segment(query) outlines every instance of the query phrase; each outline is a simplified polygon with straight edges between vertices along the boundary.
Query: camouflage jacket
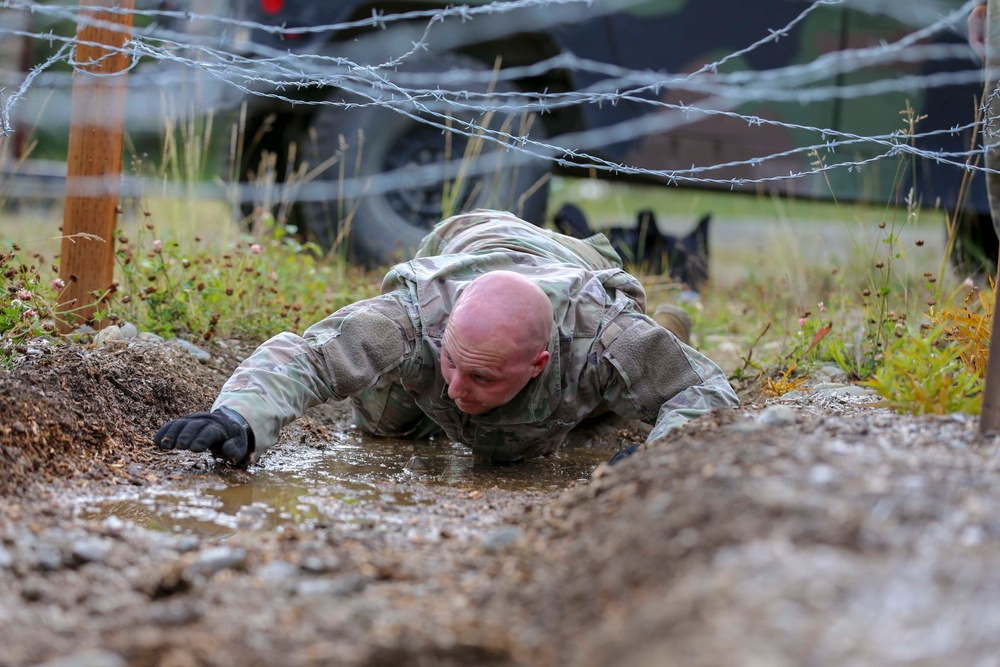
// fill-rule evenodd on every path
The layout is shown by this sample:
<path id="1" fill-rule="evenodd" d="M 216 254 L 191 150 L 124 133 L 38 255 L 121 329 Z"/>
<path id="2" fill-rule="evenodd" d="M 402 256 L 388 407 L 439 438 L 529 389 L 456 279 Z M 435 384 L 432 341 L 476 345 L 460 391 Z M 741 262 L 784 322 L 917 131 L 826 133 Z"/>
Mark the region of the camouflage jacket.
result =
<path id="1" fill-rule="evenodd" d="M 413 260 L 393 267 L 383 280 L 382 295 L 346 306 L 308 329 L 302 337 L 285 332 L 264 343 L 237 370 L 223 388 L 214 407 L 227 406 L 244 416 L 255 433 L 258 456 L 276 441 L 280 428 L 323 400 L 352 397 L 368 389 L 398 383 L 428 417 L 438 424 L 450 439 L 468 445 L 477 454 L 493 460 L 511 460 L 547 453 L 561 445 L 569 431 L 589 415 L 606 409 L 655 425 L 648 440 L 660 438 L 674 427 L 713 408 L 738 403 L 722 370 L 704 356 L 682 343 L 644 314 L 645 295 L 639 282 L 621 268 L 620 260 L 602 235 L 581 241 L 530 225 L 504 212 L 479 211 L 444 220 L 426 237 Z M 449 399 L 439 363 L 441 340 L 453 303 L 466 285 L 478 275 L 501 268 L 530 276 L 551 298 L 554 310 L 549 363 L 511 402 L 482 415 L 466 415 Z"/>

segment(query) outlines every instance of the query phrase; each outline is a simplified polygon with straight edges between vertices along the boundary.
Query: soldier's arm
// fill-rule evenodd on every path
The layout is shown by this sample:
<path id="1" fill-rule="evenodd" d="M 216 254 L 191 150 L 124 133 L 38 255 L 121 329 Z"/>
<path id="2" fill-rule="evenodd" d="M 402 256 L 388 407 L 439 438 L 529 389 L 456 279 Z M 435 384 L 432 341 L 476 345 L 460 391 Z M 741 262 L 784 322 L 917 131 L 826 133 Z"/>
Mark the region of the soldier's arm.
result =
<path id="1" fill-rule="evenodd" d="M 309 408 L 330 399 L 347 398 L 371 386 L 382 377 L 396 373 L 413 349 L 413 326 L 405 292 L 394 293 L 361 301 L 341 309 L 311 327 L 301 336 L 286 332 L 269 339 L 241 364 L 223 387 L 213 406 L 214 411 L 226 406 L 247 420 L 255 440 L 254 460 L 275 442 L 282 427 L 300 416 Z"/>
<path id="2" fill-rule="evenodd" d="M 627 417 L 636 418 L 654 425 L 647 442 L 657 440 L 684 422 L 698 417 L 717 407 L 737 405 L 738 400 L 723 371 L 704 355 L 678 341 L 671 333 L 649 318 L 636 312 L 626 312 L 616 318 L 605 335 L 606 344 L 601 355 L 603 394 L 612 410 Z"/>

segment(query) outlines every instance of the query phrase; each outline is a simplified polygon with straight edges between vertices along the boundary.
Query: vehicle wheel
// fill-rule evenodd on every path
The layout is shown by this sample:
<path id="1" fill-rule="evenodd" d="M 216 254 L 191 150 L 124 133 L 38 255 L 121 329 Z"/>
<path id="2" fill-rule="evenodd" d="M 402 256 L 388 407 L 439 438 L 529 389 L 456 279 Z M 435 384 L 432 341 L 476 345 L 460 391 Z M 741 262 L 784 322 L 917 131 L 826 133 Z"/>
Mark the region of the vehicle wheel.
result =
<path id="1" fill-rule="evenodd" d="M 346 109 L 322 105 L 313 118 L 307 139 L 302 142 L 308 160 L 314 165 L 341 151 L 340 161 L 320 176 L 331 195 L 330 200 L 302 202 L 299 208 L 300 221 L 326 251 L 333 247 L 339 233 L 344 230 L 353 257 L 370 265 L 383 265 L 409 257 L 432 226 L 449 215 L 477 208 L 506 209 L 535 224 L 543 223 L 547 203 L 550 162 L 539 159 L 516 163 L 517 154 L 491 141 L 467 137 L 422 123 L 397 110 L 379 106 Z M 519 112 L 480 114 L 470 110 L 447 110 L 451 117 L 520 135 L 528 128 L 534 140 L 546 136 L 540 122 Z M 455 170 L 471 154 L 487 162 L 489 173 L 421 183 L 405 173 L 426 165 L 445 164 Z M 340 201 L 337 197 L 339 179 L 362 178 L 394 172 L 401 177 L 399 187 Z M 446 72 L 457 69 L 483 72 L 489 69 L 479 61 L 456 54 L 443 54 L 430 61 L 418 62 L 398 70 L 402 72 Z M 447 90 L 493 91 L 500 94 L 514 90 L 501 82 L 492 87 L 479 83 L 439 86 Z M 338 92 L 336 99 L 356 100 Z M 452 194 L 445 198 L 446 186 Z"/>
<path id="2" fill-rule="evenodd" d="M 998 238 L 995 231 L 991 214 L 974 212 L 960 213 L 954 247 L 951 258 L 954 267 L 960 274 L 969 275 L 979 274 L 995 275 L 998 261 Z"/>

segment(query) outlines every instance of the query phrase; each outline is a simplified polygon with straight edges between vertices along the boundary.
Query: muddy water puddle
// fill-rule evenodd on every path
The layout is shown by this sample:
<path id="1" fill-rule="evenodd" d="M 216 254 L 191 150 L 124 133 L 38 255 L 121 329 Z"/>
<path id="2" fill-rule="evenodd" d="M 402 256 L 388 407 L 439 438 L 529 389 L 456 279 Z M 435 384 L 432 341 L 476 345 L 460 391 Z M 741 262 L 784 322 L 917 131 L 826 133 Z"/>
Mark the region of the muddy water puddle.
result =
<path id="1" fill-rule="evenodd" d="M 340 524 L 346 527 L 372 524 L 410 526 L 434 521 L 434 507 L 445 490 L 473 496 L 493 489 L 514 497 L 529 492 L 553 492 L 589 477 L 595 467 L 609 456 L 606 449 L 583 446 L 569 447 L 551 456 L 510 465 L 485 465 L 477 461 L 464 446 L 435 442 L 376 440 L 354 437 L 332 443 L 324 448 L 284 446 L 276 448 L 248 471 L 234 471 L 222 466 L 208 466 L 188 475 L 177 475 L 103 496 L 90 496 L 73 500 L 76 517 L 100 521 L 113 516 L 155 530 L 206 537 L 222 537 L 244 531 L 266 531 L 290 524 L 315 529 Z M 487 516 L 471 524 L 493 523 Z M 186 452 L 174 455 L 195 458 Z"/>

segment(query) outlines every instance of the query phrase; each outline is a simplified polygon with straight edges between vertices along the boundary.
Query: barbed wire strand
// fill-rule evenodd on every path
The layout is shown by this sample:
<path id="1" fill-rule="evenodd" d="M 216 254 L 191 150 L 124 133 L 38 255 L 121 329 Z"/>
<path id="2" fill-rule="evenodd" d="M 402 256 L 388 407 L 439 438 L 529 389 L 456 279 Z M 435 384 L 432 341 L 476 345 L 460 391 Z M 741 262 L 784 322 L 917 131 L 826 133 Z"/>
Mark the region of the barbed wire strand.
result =
<path id="1" fill-rule="evenodd" d="M 498 144 L 498 150 L 521 155 L 513 163 L 543 158 L 562 166 L 575 166 L 616 173 L 660 178 L 672 183 L 742 186 L 804 177 L 835 169 L 857 170 L 880 160 L 908 154 L 965 169 L 990 170 L 958 160 L 983 150 L 942 152 L 914 148 L 911 137 L 893 132 L 869 137 L 735 113 L 731 108 L 746 101 L 788 101 L 802 103 L 918 89 L 982 80 L 979 70 L 900 77 L 847 86 L 820 86 L 789 91 L 810 77 L 858 70 L 870 64 L 954 57 L 960 53 L 959 46 L 920 46 L 916 42 L 955 24 L 976 0 L 893 43 L 821 56 L 810 63 L 760 72 L 719 73 L 720 66 L 782 37 L 819 7 L 842 4 L 844 0 L 817 0 L 785 26 L 746 47 L 682 76 L 633 71 L 565 54 L 536 64 L 534 72 L 547 72 L 562 66 L 592 73 L 614 74 L 619 77 L 594 84 L 615 89 L 599 92 L 597 88 L 563 93 L 505 93 L 493 99 L 526 99 L 524 105 L 468 104 L 467 99 L 487 98 L 488 93 L 406 88 L 381 71 L 426 47 L 431 26 L 448 18 L 471 21 L 476 15 L 558 4 L 591 4 L 585 0 L 520 0 L 486 5 L 377 16 L 361 21 L 312 27 L 301 31 L 320 33 L 428 18 L 423 36 L 405 56 L 374 66 L 360 65 L 349 60 L 314 54 L 305 57 L 255 46 L 253 52 L 265 58 L 246 57 L 205 45 L 168 39 L 164 30 L 139 31 L 120 51 L 129 54 L 132 70 L 143 57 L 203 71 L 246 95 L 257 95 L 297 104 L 304 102 L 290 96 L 259 91 L 252 86 L 266 83 L 276 88 L 341 86 L 368 102 L 322 100 L 315 103 L 349 108 L 378 105 L 439 129 Z M 747 122 L 749 126 L 764 124 L 834 136 L 835 140 L 741 160 L 674 170 L 643 169 L 593 156 L 586 151 L 684 126 L 694 116 L 722 115 Z M 615 104 L 623 102 L 656 106 L 673 113 L 658 113 L 595 130 L 563 135 L 548 141 L 538 141 L 448 116 L 428 102 L 466 111 L 536 110 L 545 114 L 568 104 Z M 839 162 L 781 175 L 723 179 L 696 175 L 741 166 L 756 166 L 821 149 L 829 153 L 859 143 L 882 145 L 886 150 L 867 159 Z M 65 43 L 58 52 L 27 75 L 14 95 L 0 100 L 1 134 L 11 133 L 10 112 L 42 74 L 60 62 L 80 67 L 66 47 L 80 44 L 76 38 L 1 29 L 1 33 Z M 135 15 L 216 22 L 224 25 L 280 34 L 287 28 L 187 12 L 133 11 Z M 98 23 L 110 29 L 122 29 L 70 8 L 44 5 L 34 2 L 6 2 L 3 7 Z M 364 179 L 349 179 L 344 188 L 346 193 L 383 192 L 398 186 L 401 174 L 392 173 Z M 713 96 L 692 106 L 642 97 L 643 92 L 659 93 L 668 88 Z M 176 48 L 194 49 L 219 61 L 215 63 L 194 61 L 142 42 L 143 37 Z M 445 165 L 430 165 L 415 176 L 417 182 L 435 182 L 455 170 Z M 493 81 L 511 79 L 524 73 L 515 69 L 471 74 Z M 258 73 L 264 67 L 288 78 L 262 77 Z M 495 168 L 473 163 L 471 173 L 485 173 Z M 329 63 L 345 68 L 346 74 L 330 73 Z M 303 184 L 299 192 L 308 198 L 314 184 Z M 971 128 L 972 123 L 946 131 L 957 134 Z M 449 76 L 469 78 L 470 73 L 458 71 Z M 317 199 L 328 199 L 328 194 L 316 192 Z"/>

